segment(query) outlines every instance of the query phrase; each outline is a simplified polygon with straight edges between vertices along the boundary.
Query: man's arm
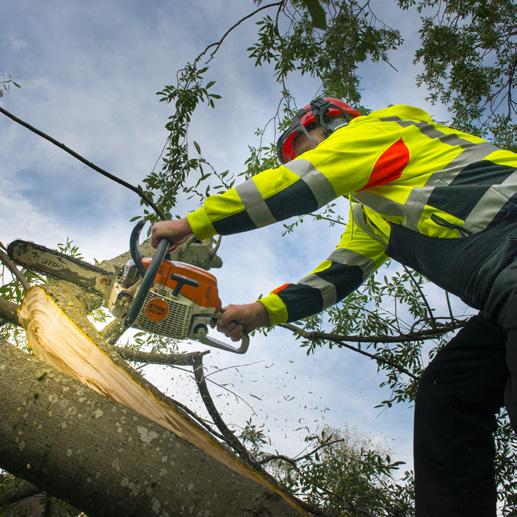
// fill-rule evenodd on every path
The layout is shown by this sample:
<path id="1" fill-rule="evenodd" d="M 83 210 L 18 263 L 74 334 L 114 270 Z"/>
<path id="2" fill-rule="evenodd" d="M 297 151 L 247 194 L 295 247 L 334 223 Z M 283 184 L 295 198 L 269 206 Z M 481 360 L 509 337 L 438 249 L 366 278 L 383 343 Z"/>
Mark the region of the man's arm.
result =
<path id="1" fill-rule="evenodd" d="M 379 232 L 377 240 L 357 225 L 351 214 L 348 225 L 337 246 L 327 259 L 306 276 L 298 282 L 285 284 L 275 289 L 267 296 L 251 304 L 233 305 L 228 307 L 218 321 L 218 329 L 236 341 L 241 338 L 243 328 L 250 331 L 260 327 L 295 321 L 317 313 L 341 300 L 362 284 L 386 259 L 385 246 L 382 242 L 384 235 Z"/>
<path id="2" fill-rule="evenodd" d="M 346 127 L 337 131 L 317 146 L 284 165 L 263 171 L 248 180 L 221 194 L 208 197 L 200 208 L 189 214 L 187 218 L 192 231 L 198 238 L 207 238 L 217 234 L 226 235 L 253 230 L 288 218 L 313 212 L 336 198 L 359 190 L 368 184 L 377 159 L 393 142 L 397 135 L 386 133 L 372 125 L 355 129 Z"/>
<path id="3" fill-rule="evenodd" d="M 304 153 L 295 159 L 279 167 L 265 170 L 226 192 L 208 197 L 200 208 L 178 221 L 157 222 L 153 228 L 152 243 L 155 247 L 159 238 L 166 237 L 175 244 L 192 234 L 201 239 L 208 238 L 217 234 L 225 235 L 248 231 L 296 216 L 313 212 L 336 198 L 359 190 L 367 185 L 378 158 L 399 136 L 370 125 L 364 125 L 359 128 L 346 127 L 339 129 L 315 148 Z"/>

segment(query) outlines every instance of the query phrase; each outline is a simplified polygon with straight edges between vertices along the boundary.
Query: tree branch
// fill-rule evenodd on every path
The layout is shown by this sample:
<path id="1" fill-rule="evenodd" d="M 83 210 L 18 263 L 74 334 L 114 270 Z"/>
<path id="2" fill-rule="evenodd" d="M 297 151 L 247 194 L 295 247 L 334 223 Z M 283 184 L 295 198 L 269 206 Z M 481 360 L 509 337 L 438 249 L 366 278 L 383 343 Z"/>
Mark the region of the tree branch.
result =
<path id="1" fill-rule="evenodd" d="M 196 357 L 193 357 L 192 364 L 194 372 L 194 376 L 201 396 L 206 408 L 214 422 L 224 437 L 226 442 L 242 457 L 249 463 L 257 467 L 257 463 L 248 451 L 235 435 L 227 426 L 217 410 L 209 391 L 204 374 L 204 369 L 202 360 L 202 356 L 198 354 Z"/>
<path id="2" fill-rule="evenodd" d="M 26 291 L 31 287 L 30 285 L 14 263 L 4 251 L 2 251 L 6 249 L 4 245 L 0 241 L 0 261 L 4 263 L 5 265 L 11 272 L 20 283 L 22 286 L 24 291 Z"/>
<path id="3" fill-rule="evenodd" d="M 127 360 L 149 364 L 172 365 L 194 366 L 197 360 L 203 356 L 210 353 L 210 351 L 200 352 L 166 354 L 155 352 L 144 352 L 130 348 L 118 347 L 114 347 L 114 350 L 122 357 Z"/>
<path id="4" fill-rule="evenodd" d="M 357 347 L 344 342 L 345 339 L 349 340 L 350 337 L 331 334 L 315 331 L 307 331 L 291 324 L 282 324 L 281 327 L 286 328 L 306 339 L 315 341 L 322 340 L 330 341 L 336 343 L 340 347 L 349 349 L 376 361 L 380 363 L 388 365 L 413 379 L 418 379 L 415 375 L 408 370 L 398 365 L 392 361 L 378 355 L 367 352 Z M 401 342 L 416 341 L 415 336 L 416 333 L 403 340 L 399 339 L 395 336 L 383 336 L 382 339 L 377 339 L 369 342 Z M 431 338 L 431 332 L 437 332 L 434 337 L 446 333 L 437 329 L 420 332 L 421 336 L 425 334 L 427 340 Z M 449 331 L 464 325 L 464 322 L 459 323 L 447 326 Z M 358 342 L 365 342 L 365 340 L 359 337 L 353 337 Z"/>
<path id="5" fill-rule="evenodd" d="M 278 325 L 292 331 L 304 338 L 316 340 L 320 339 L 338 342 L 347 341 L 361 343 L 401 343 L 426 340 L 434 339 L 444 334 L 458 329 L 464 326 L 467 321 L 455 319 L 453 323 L 436 327 L 432 329 L 426 329 L 421 331 L 398 335 L 358 336 L 344 335 L 314 331 L 307 331 L 297 326 L 290 323 Z"/>
<path id="6" fill-rule="evenodd" d="M 38 129 L 4 109 L 5 108 L 0 107 L 0 112 L 12 120 L 33 132 L 66 152 L 81 162 L 97 172 L 136 193 L 146 204 L 154 209 L 161 219 L 166 219 L 166 215 L 153 202 L 142 189 L 141 187 L 136 187 L 108 172 L 92 162 L 88 160 L 73 150 L 44 132 Z"/>
<path id="7" fill-rule="evenodd" d="M 194 60 L 194 64 L 198 62 L 211 48 L 216 47 L 211 53 L 205 64 L 206 65 L 212 60 L 226 38 L 231 32 L 241 24 L 248 19 L 252 17 L 259 12 L 269 8 L 277 6 L 281 6 L 284 2 L 282 1 L 264 5 L 240 19 L 225 32 L 219 41 L 212 43 L 205 48 Z"/>
<path id="8" fill-rule="evenodd" d="M 16 486 L 11 489 L 0 494 L 0 508 L 17 502 L 42 492 L 42 490 L 36 486 L 24 480 L 20 479 L 21 480 L 17 480 Z"/>
<path id="9" fill-rule="evenodd" d="M 14 324 L 19 326 L 20 324 L 18 319 L 17 310 L 18 306 L 11 302 L 0 297 L 0 318 L 6 322 Z"/>

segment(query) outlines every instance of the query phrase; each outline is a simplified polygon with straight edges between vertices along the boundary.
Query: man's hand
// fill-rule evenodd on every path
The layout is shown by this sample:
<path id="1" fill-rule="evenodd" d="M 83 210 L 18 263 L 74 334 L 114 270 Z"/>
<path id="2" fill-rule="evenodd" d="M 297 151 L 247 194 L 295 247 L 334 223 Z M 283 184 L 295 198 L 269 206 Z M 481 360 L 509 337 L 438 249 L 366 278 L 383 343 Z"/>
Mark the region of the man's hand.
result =
<path id="1" fill-rule="evenodd" d="M 233 341 L 237 341 L 241 340 L 244 332 L 251 332 L 251 331 L 268 324 L 268 315 L 266 310 L 260 302 L 255 302 L 250 304 L 234 305 L 229 305 L 223 308 L 223 313 L 218 317 L 217 324 L 217 329 L 228 337 Z"/>
<path id="2" fill-rule="evenodd" d="M 153 224 L 151 236 L 151 245 L 155 248 L 157 248 L 159 241 L 164 238 L 168 239 L 172 245 L 182 244 L 192 233 L 190 226 L 186 218 L 178 220 L 174 220 L 160 221 Z"/>

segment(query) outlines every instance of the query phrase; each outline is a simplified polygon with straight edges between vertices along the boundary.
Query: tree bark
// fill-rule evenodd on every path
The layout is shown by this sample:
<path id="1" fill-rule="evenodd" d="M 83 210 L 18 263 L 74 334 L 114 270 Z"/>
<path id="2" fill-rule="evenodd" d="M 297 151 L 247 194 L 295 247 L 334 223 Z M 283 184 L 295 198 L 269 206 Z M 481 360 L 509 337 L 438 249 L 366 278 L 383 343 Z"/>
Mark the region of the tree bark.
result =
<path id="1" fill-rule="evenodd" d="M 192 444 L 135 412 L 90 389 L 3 341 L 0 345 L 0 405 L 3 414 L 0 420 L 0 464 L 10 472 L 68 502 L 92 516 L 180 516 L 184 515 L 223 516 L 285 516 L 304 515 L 296 503 L 215 460 Z"/>

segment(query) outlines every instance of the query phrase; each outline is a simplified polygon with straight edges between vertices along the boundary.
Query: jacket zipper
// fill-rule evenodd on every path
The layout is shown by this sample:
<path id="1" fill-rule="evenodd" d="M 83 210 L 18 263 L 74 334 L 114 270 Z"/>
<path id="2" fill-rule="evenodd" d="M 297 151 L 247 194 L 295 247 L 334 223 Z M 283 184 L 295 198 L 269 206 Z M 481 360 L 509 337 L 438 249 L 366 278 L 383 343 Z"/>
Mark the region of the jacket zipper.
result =
<path id="1" fill-rule="evenodd" d="M 438 225 L 444 227 L 452 229 L 459 231 L 462 236 L 467 237 L 472 236 L 474 233 L 458 225 L 451 223 L 443 218 L 436 214 L 431 214 L 430 219 Z"/>

